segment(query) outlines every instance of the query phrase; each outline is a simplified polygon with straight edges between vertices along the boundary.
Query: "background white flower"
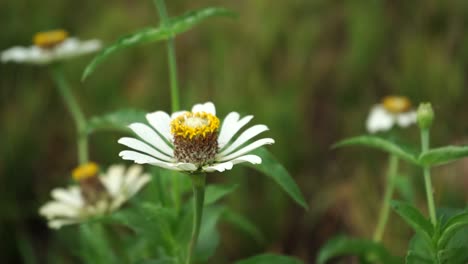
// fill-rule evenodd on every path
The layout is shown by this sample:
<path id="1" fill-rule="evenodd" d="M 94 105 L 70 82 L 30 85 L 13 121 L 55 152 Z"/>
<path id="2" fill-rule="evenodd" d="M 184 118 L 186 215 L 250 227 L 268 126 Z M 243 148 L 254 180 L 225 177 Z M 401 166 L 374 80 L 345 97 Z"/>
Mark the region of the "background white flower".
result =
<path id="1" fill-rule="evenodd" d="M 400 96 L 388 96 L 383 99 L 381 104 L 373 106 L 366 122 L 366 126 L 369 133 L 375 133 L 381 131 L 388 131 L 396 124 L 402 127 L 407 127 L 416 122 L 416 111 L 411 108 L 411 103 L 408 98 Z"/>
<path id="2" fill-rule="evenodd" d="M 39 213 L 48 219 L 48 224 L 50 228 L 58 229 L 65 225 L 78 223 L 92 216 L 100 215 L 109 213 L 119 208 L 122 204 L 128 200 L 150 181 L 150 175 L 142 172 L 142 167 L 138 165 L 131 165 L 128 169 L 123 165 L 111 165 L 106 172 L 99 176 L 95 175 L 95 179 L 104 187 L 99 194 L 99 199 L 91 202 L 86 197 L 83 188 L 88 187 L 81 184 L 68 187 L 69 188 L 57 188 L 52 190 L 51 193 L 53 200 L 48 202 L 39 209 Z"/>
<path id="3" fill-rule="evenodd" d="M 190 172 L 199 171 L 209 172 L 231 170 L 234 164 L 245 162 L 256 164 L 261 163 L 261 157 L 247 153 L 263 145 L 275 143 L 272 138 L 263 138 L 252 142 L 248 142 L 261 133 L 269 129 L 264 125 L 255 125 L 247 129 L 239 135 L 238 132 L 254 117 L 250 115 L 241 118 L 238 113 L 232 112 L 227 115 L 219 129 L 220 122 L 216 115 L 214 103 L 209 102 L 194 105 L 191 112 L 183 111 L 176 112 L 171 115 L 161 111 L 147 114 L 146 118 L 151 126 L 141 123 L 134 123 L 129 126 L 140 139 L 128 137 L 121 138 L 118 142 L 132 149 L 120 152 L 119 156 L 126 160 L 131 160 L 140 164 L 149 164 L 173 170 Z"/>
<path id="4" fill-rule="evenodd" d="M 35 38 L 35 45 L 27 47 L 16 46 L 2 52 L 0 58 L 3 63 L 10 62 L 43 65 L 58 61 L 83 55 L 94 52 L 100 49 L 102 45 L 99 40 L 93 40 L 81 41 L 76 38 L 68 38 L 68 34 L 64 31 L 59 30 L 50 32 L 38 33 Z"/>

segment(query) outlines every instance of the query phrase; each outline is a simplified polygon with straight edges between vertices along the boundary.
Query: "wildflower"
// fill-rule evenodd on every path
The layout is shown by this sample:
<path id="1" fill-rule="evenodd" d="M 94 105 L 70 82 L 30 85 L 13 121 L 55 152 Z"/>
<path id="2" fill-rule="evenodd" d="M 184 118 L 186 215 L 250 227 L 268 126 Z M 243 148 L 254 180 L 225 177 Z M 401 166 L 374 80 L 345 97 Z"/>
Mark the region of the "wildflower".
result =
<path id="1" fill-rule="evenodd" d="M 371 110 L 366 123 L 367 129 L 371 133 L 382 131 L 386 131 L 392 128 L 396 124 L 402 127 L 407 127 L 412 124 L 416 122 L 416 112 L 412 109 L 410 100 L 406 97 L 400 96 L 387 96 L 382 100 L 381 104 L 375 105 Z"/>
<path id="2" fill-rule="evenodd" d="M 185 111 L 176 112 L 171 115 L 161 111 L 147 114 L 146 118 L 151 126 L 141 123 L 134 123 L 129 126 L 141 140 L 128 137 L 121 138 L 118 142 L 132 149 L 120 152 L 119 156 L 126 160 L 131 160 L 140 164 L 149 164 L 172 170 L 190 172 L 204 172 L 223 171 L 232 169 L 233 165 L 244 162 L 249 162 L 253 164 L 261 164 L 261 157 L 247 153 L 261 146 L 274 143 L 272 138 L 263 138 L 250 143 L 250 140 L 268 129 L 266 125 L 255 125 L 247 129 L 235 139 L 235 135 L 254 117 L 250 115 L 240 118 L 239 114 L 235 112 L 228 113 L 220 128 L 220 121 L 216 115 L 214 103 L 208 102 L 204 104 L 197 104 L 193 107 L 191 112 Z"/>
<path id="3" fill-rule="evenodd" d="M 65 225 L 75 224 L 85 220 L 90 217 L 101 215 L 114 211 L 120 207 L 150 181 L 150 175 L 142 173 L 142 166 L 134 165 L 126 169 L 124 165 L 111 165 L 105 174 L 98 176 L 99 172 L 98 166 L 94 163 L 88 163 L 75 169 L 72 173 L 74 179 L 79 185 L 74 185 L 67 188 L 57 188 L 51 191 L 51 195 L 54 200 L 48 202 L 40 208 L 39 213 L 43 216 L 47 218 L 49 227 L 58 229 Z"/>
<path id="4" fill-rule="evenodd" d="M 76 38 L 70 38 L 65 30 L 55 30 L 53 31 L 41 32 L 36 34 L 33 38 L 34 46 L 26 47 L 17 46 L 6 50 L 1 53 L 0 60 L 5 63 L 10 62 L 43 65 L 70 58 L 94 52 L 101 48 L 101 42 L 98 40 L 81 41 Z"/>

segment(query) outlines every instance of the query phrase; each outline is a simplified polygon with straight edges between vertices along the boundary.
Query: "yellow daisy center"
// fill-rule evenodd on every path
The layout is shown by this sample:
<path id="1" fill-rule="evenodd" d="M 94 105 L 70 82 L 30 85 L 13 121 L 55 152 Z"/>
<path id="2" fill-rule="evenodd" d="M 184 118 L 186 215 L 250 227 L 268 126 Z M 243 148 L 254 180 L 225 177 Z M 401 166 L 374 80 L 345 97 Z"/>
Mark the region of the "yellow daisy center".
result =
<path id="1" fill-rule="evenodd" d="M 220 123 L 219 119 L 215 116 L 209 113 L 203 112 L 198 112 L 194 113 L 188 112 L 181 115 L 174 119 L 171 123 L 171 133 L 175 136 L 180 136 L 191 139 L 198 136 L 206 137 L 206 136 L 215 132 L 218 130 Z"/>
<path id="2" fill-rule="evenodd" d="M 382 104 L 385 109 L 390 112 L 395 114 L 402 113 L 407 111 L 411 108 L 411 104 L 410 100 L 406 97 L 402 96 L 388 96 L 383 99 Z"/>
<path id="3" fill-rule="evenodd" d="M 93 162 L 89 162 L 79 166 L 72 171 L 72 175 L 73 179 L 77 181 L 81 181 L 87 179 L 97 176 L 99 169 L 98 165 L 97 164 Z"/>
<path id="4" fill-rule="evenodd" d="M 51 31 L 41 32 L 35 34 L 33 38 L 33 43 L 37 46 L 43 48 L 51 48 L 63 42 L 68 36 L 68 32 L 64 30 L 55 30 Z"/>

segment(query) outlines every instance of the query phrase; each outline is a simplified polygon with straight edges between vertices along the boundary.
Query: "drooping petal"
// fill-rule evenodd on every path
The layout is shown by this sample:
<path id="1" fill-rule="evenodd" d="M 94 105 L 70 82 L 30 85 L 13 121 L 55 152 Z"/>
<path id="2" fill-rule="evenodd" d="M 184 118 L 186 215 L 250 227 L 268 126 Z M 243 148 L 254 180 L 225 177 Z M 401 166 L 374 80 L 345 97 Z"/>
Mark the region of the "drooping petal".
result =
<path id="1" fill-rule="evenodd" d="M 246 155 L 234 159 L 227 162 L 219 163 L 204 167 L 202 171 L 209 172 L 218 171 L 223 172 L 224 170 L 228 170 L 232 169 L 233 165 L 240 163 L 247 162 L 249 162 L 253 164 L 260 164 L 262 160 L 259 156 L 255 155 Z"/>
<path id="2" fill-rule="evenodd" d="M 191 163 L 178 163 L 174 165 L 181 170 L 186 171 L 193 171 L 197 170 L 197 166 Z"/>
<path id="3" fill-rule="evenodd" d="M 175 164 L 167 162 L 160 161 L 150 156 L 140 153 L 133 151 L 121 151 L 119 154 L 120 157 L 125 160 L 132 160 L 136 163 L 141 164 L 149 164 L 153 165 L 172 170 L 176 170 L 179 171 L 180 169 L 175 166 Z"/>
<path id="4" fill-rule="evenodd" d="M 372 108 L 370 113 L 366 122 L 366 126 L 369 133 L 375 133 L 379 131 L 385 131 L 390 130 L 393 125 L 395 121 L 394 120 L 394 116 L 383 108 L 381 105 L 377 105 Z"/>
<path id="5" fill-rule="evenodd" d="M 213 115 L 216 115 L 216 110 L 214 104 L 211 102 L 207 102 L 204 104 L 197 104 L 192 107 L 192 111 L 193 113 L 200 112 L 204 112 L 209 113 Z"/>
<path id="6" fill-rule="evenodd" d="M 157 150 L 153 148 L 147 144 L 139 140 L 134 138 L 124 137 L 124 138 L 119 138 L 118 143 L 126 146 L 130 148 L 150 155 L 159 160 L 168 162 L 172 162 L 173 158 L 168 156 Z"/>
<path id="7" fill-rule="evenodd" d="M 396 120 L 397 120 L 397 124 L 401 127 L 407 127 L 411 125 L 412 124 L 416 123 L 417 119 L 417 113 L 414 111 L 410 111 L 410 112 L 398 114 Z"/>
<path id="8" fill-rule="evenodd" d="M 221 150 L 226 144 L 228 144 L 235 134 L 250 121 L 253 117 L 252 115 L 246 116 L 238 121 L 239 115 L 240 114 L 233 112 L 229 114 L 228 114 L 225 119 L 221 128 L 218 139 L 218 144 Z"/>
<path id="9" fill-rule="evenodd" d="M 53 229 L 59 229 L 64 226 L 67 225 L 75 224 L 79 222 L 81 220 L 77 219 L 56 219 L 48 221 L 48 226 Z"/>
<path id="10" fill-rule="evenodd" d="M 172 142 L 173 138 L 172 134 L 170 132 L 170 127 L 171 117 L 166 113 L 162 111 L 155 111 L 157 112 L 150 113 L 146 115 L 146 118 L 151 126 L 161 135 L 169 142 Z"/>
<path id="11" fill-rule="evenodd" d="M 221 151 L 219 155 L 226 155 L 232 152 L 237 148 L 245 143 L 249 140 L 261 133 L 268 130 L 268 127 L 264 125 L 255 125 L 246 130 L 230 145 L 225 149 Z"/>
<path id="12" fill-rule="evenodd" d="M 123 165 L 113 165 L 108 168 L 108 169 L 106 174 L 101 177 L 101 180 L 109 193 L 113 196 L 114 196 L 119 193 L 123 184 L 125 170 L 125 166 Z"/>
<path id="13" fill-rule="evenodd" d="M 128 198 L 132 197 L 134 195 L 144 186 L 151 180 L 151 178 L 149 174 L 144 174 L 135 179 L 132 185 L 128 185 L 126 186 L 127 190 Z"/>
<path id="14" fill-rule="evenodd" d="M 164 142 L 156 132 L 148 126 L 144 124 L 140 123 L 134 123 L 129 126 L 140 138 L 154 146 L 157 150 L 159 150 L 170 157 L 173 157 L 173 149 Z"/>
<path id="15" fill-rule="evenodd" d="M 247 153 L 257 148 L 267 144 L 273 144 L 275 141 L 271 138 L 264 138 L 256 141 L 226 156 L 218 155 L 217 157 L 217 161 L 229 161 L 233 159 L 241 156 L 246 153 Z"/>
<path id="16" fill-rule="evenodd" d="M 56 200 L 62 203 L 78 208 L 83 206 L 84 202 L 80 193 L 75 191 L 72 191 L 74 190 L 70 188 L 68 189 L 60 188 L 56 188 L 51 191 L 51 196 Z"/>
<path id="17" fill-rule="evenodd" d="M 52 201 L 47 203 L 39 209 L 39 213 L 49 219 L 51 218 L 60 217 L 68 217 L 72 218 L 77 217 L 80 215 L 80 208 L 75 207 L 68 204 L 56 201 Z"/>
<path id="18" fill-rule="evenodd" d="M 130 186 L 134 184 L 134 183 L 142 173 L 143 171 L 143 167 L 139 165 L 135 164 L 133 164 L 128 168 L 125 179 L 124 180 L 124 186 Z"/>

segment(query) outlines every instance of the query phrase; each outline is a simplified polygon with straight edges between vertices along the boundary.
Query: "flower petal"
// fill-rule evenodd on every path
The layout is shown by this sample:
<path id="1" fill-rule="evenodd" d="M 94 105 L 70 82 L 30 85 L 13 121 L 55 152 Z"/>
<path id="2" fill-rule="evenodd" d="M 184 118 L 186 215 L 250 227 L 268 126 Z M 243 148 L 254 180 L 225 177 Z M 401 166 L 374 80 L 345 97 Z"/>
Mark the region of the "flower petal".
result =
<path id="1" fill-rule="evenodd" d="M 144 174 L 140 176 L 134 181 L 132 185 L 130 185 L 126 186 L 127 190 L 128 198 L 132 197 L 134 195 L 151 180 L 151 178 L 149 174 Z"/>
<path id="2" fill-rule="evenodd" d="M 170 157 L 173 157 L 173 149 L 164 142 L 158 134 L 152 129 L 148 126 L 144 124 L 140 123 L 134 123 L 128 126 L 140 137 L 140 138 L 154 146 L 157 150 L 159 150 Z"/>
<path id="3" fill-rule="evenodd" d="M 126 146 L 130 148 L 150 155 L 157 159 L 164 161 L 170 162 L 174 159 L 170 157 L 153 148 L 147 144 L 139 140 L 134 138 L 125 137 L 118 140 L 118 143 Z"/>
<path id="4" fill-rule="evenodd" d="M 392 114 L 387 112 L 381 105 L 377 105 L 372 108 L 370 113 L 366 122 L 366 126 L 369 133 L 375 133 L 379 131 L 385 131 L 390 130 L 394 123 L 394 118 Z"/>
<path id="5" fill-rule="evenodd" d="M 53 229 L 60 229 L 62 226 L 74 224 L 78 223 L 81 220 L 77 219 L 56 219 L 48 221 L 48 226 Z"/>
<path id="6" fill-rule="evenodd" d="M 75 207 L 68 204 L 56 201 L 52 201 L 47 203 L 39 209 L 39 213 L 49 219 L 57 217 L 71 217 L 69 218 L 79 217 L 81 208 Z"/>
<path id="7" fill-rule="evenodd" d="M 134 184 L 134 183 L 142 173 L 143 171 L 143 167 L 139 165 L 135 164 L 132 164 L 128 169 L 126 175 L 124 179 L 124 186 L 130 186 Z"/>
<path id="8" fill-rule="evenodd" d="M 397 122 L 400 127 L 407 127 L 414 123 L 416 123 L 417 119 L 417 113 L 414 111 L 409 111 L 411 112 L 403 113 L 397 115 Z"/>
<path id="9" fill-rule="evenodd" d="M 228 147 L 220 152 L 220 155 L 226 155 L 232 152 L 237 148 L 245 143 L 249 140 L 261 133 L 268 130 L 268 127 L 264 125 L 256 125 L 251 127 L 245 131 Z"/>
<path id="10" fill-rule="evenodd" d="M 221 128 L 218 140 L 218 144 L 221 150 L 225 145 L 226 146 L 229 142 L 238 131 L 250 121 L 253 117 L 252 115 L 246 116 L 243 118 L 239 120 L 239 114 L 235 112 L 230 112 L 232 113 L 228 114 L 224 120 L 223 124 Z"/>
<path id="11" fill-rule="evenodd" d="M 67 204 L 74 207 L 82 207 L 84 204 L 84 202 L 78 188 L 76 187 L 72 187 L 68 189 L 60 188 L 53 189 L 51 192 L 51 196 L 56 200 L 64 204 Z"/>
<path id="12" fill-rule="evenodd" d="M 255 155 L 245 155 L 229 161 L 227 162 L 219 163 L 204 167 L 202 171 L 209 172 L 218 171 L 223 172 L 224 170 L 228 170 L 232 169 L 233 165 L 244 162 L 249 162 L 253 164 L 260 164 L 262 160 L 259 156 Z"/>
<path id="13" fill-rule="evenodd" d="M 122 187 L 125 169 L 125 165 L 111 165 L 108 169 L 106 174 L 105 175 L 101 177 L 101 180 L 109 193 L 110 193 L 111 196 L 116 196 L 120 191 Z"/>
<path id="14" fill-rule="evenodd" d="M 132 160 L 136 163 L 141 164 L 148 164 L 153 165 L 172 170 L 176 170 L 179 171 L 180 169 L 176 167 L 176 165 L 172 163 L 165 162 L 157 160 L 154 158 L 150 156 L 140 153 L 133 151 L 121 151 L 119 154 L 120 157 L 125 160 Z"/>
<path id="15" fill-rule="evenodd" d="M 211 102 L 207 102 L 204 104 L 196 104 L 192 107 L 192 111 L 193 113 L 200 112 L 204 112 L 209 113 L 213 115 L 216 115 L 216 110 L 214 104 Z"/>
<path id="16" fill-rule="evenodd" d="M 169 142 L 172 143 L 173 139 L 172 135 L 170 132 L 170 127 L 171 117 L 166 113 L 162 111 L 155 111 L 157 112 L 150 113 L 146 115 L 146 118 L 152 127 L 162 136 Z"/>
<path id="17" fill-rule="evenodd" d="M 177 111 L 171 114 L 171 120 L 172 120 L 181 115 L 188 112 L 189 111 L 183 110 L 179 111 Z"/>
<path id="18" fill-rule="evenodd" d="M 229 161 L 240 156 L 257 148 L 267 144 L 273 144 L 275 141 L 271 138 L 264 138 L 256 141 L 232 153 L 226 156 L 222 156 L 222 155 L 217 156 L 217 161 Z"/>
<path id="19" fill-rule="evenodd" d="M 226 170 L 231 170 L 233 166 L 233 163 L 229 161 L 228 162 L 218 163 L 214 164 L 210 166 L 203 167 L 203 171 L 208 172 L 212 172 L 217 171 L 222 172 Z"/>
<path id="20" fill-rule="evenodd" d="M 184 171 L 194 171 L 198 169 L 197 166 L 191 163 L 178 163 L 177 162 L 176 167 Z"/>

